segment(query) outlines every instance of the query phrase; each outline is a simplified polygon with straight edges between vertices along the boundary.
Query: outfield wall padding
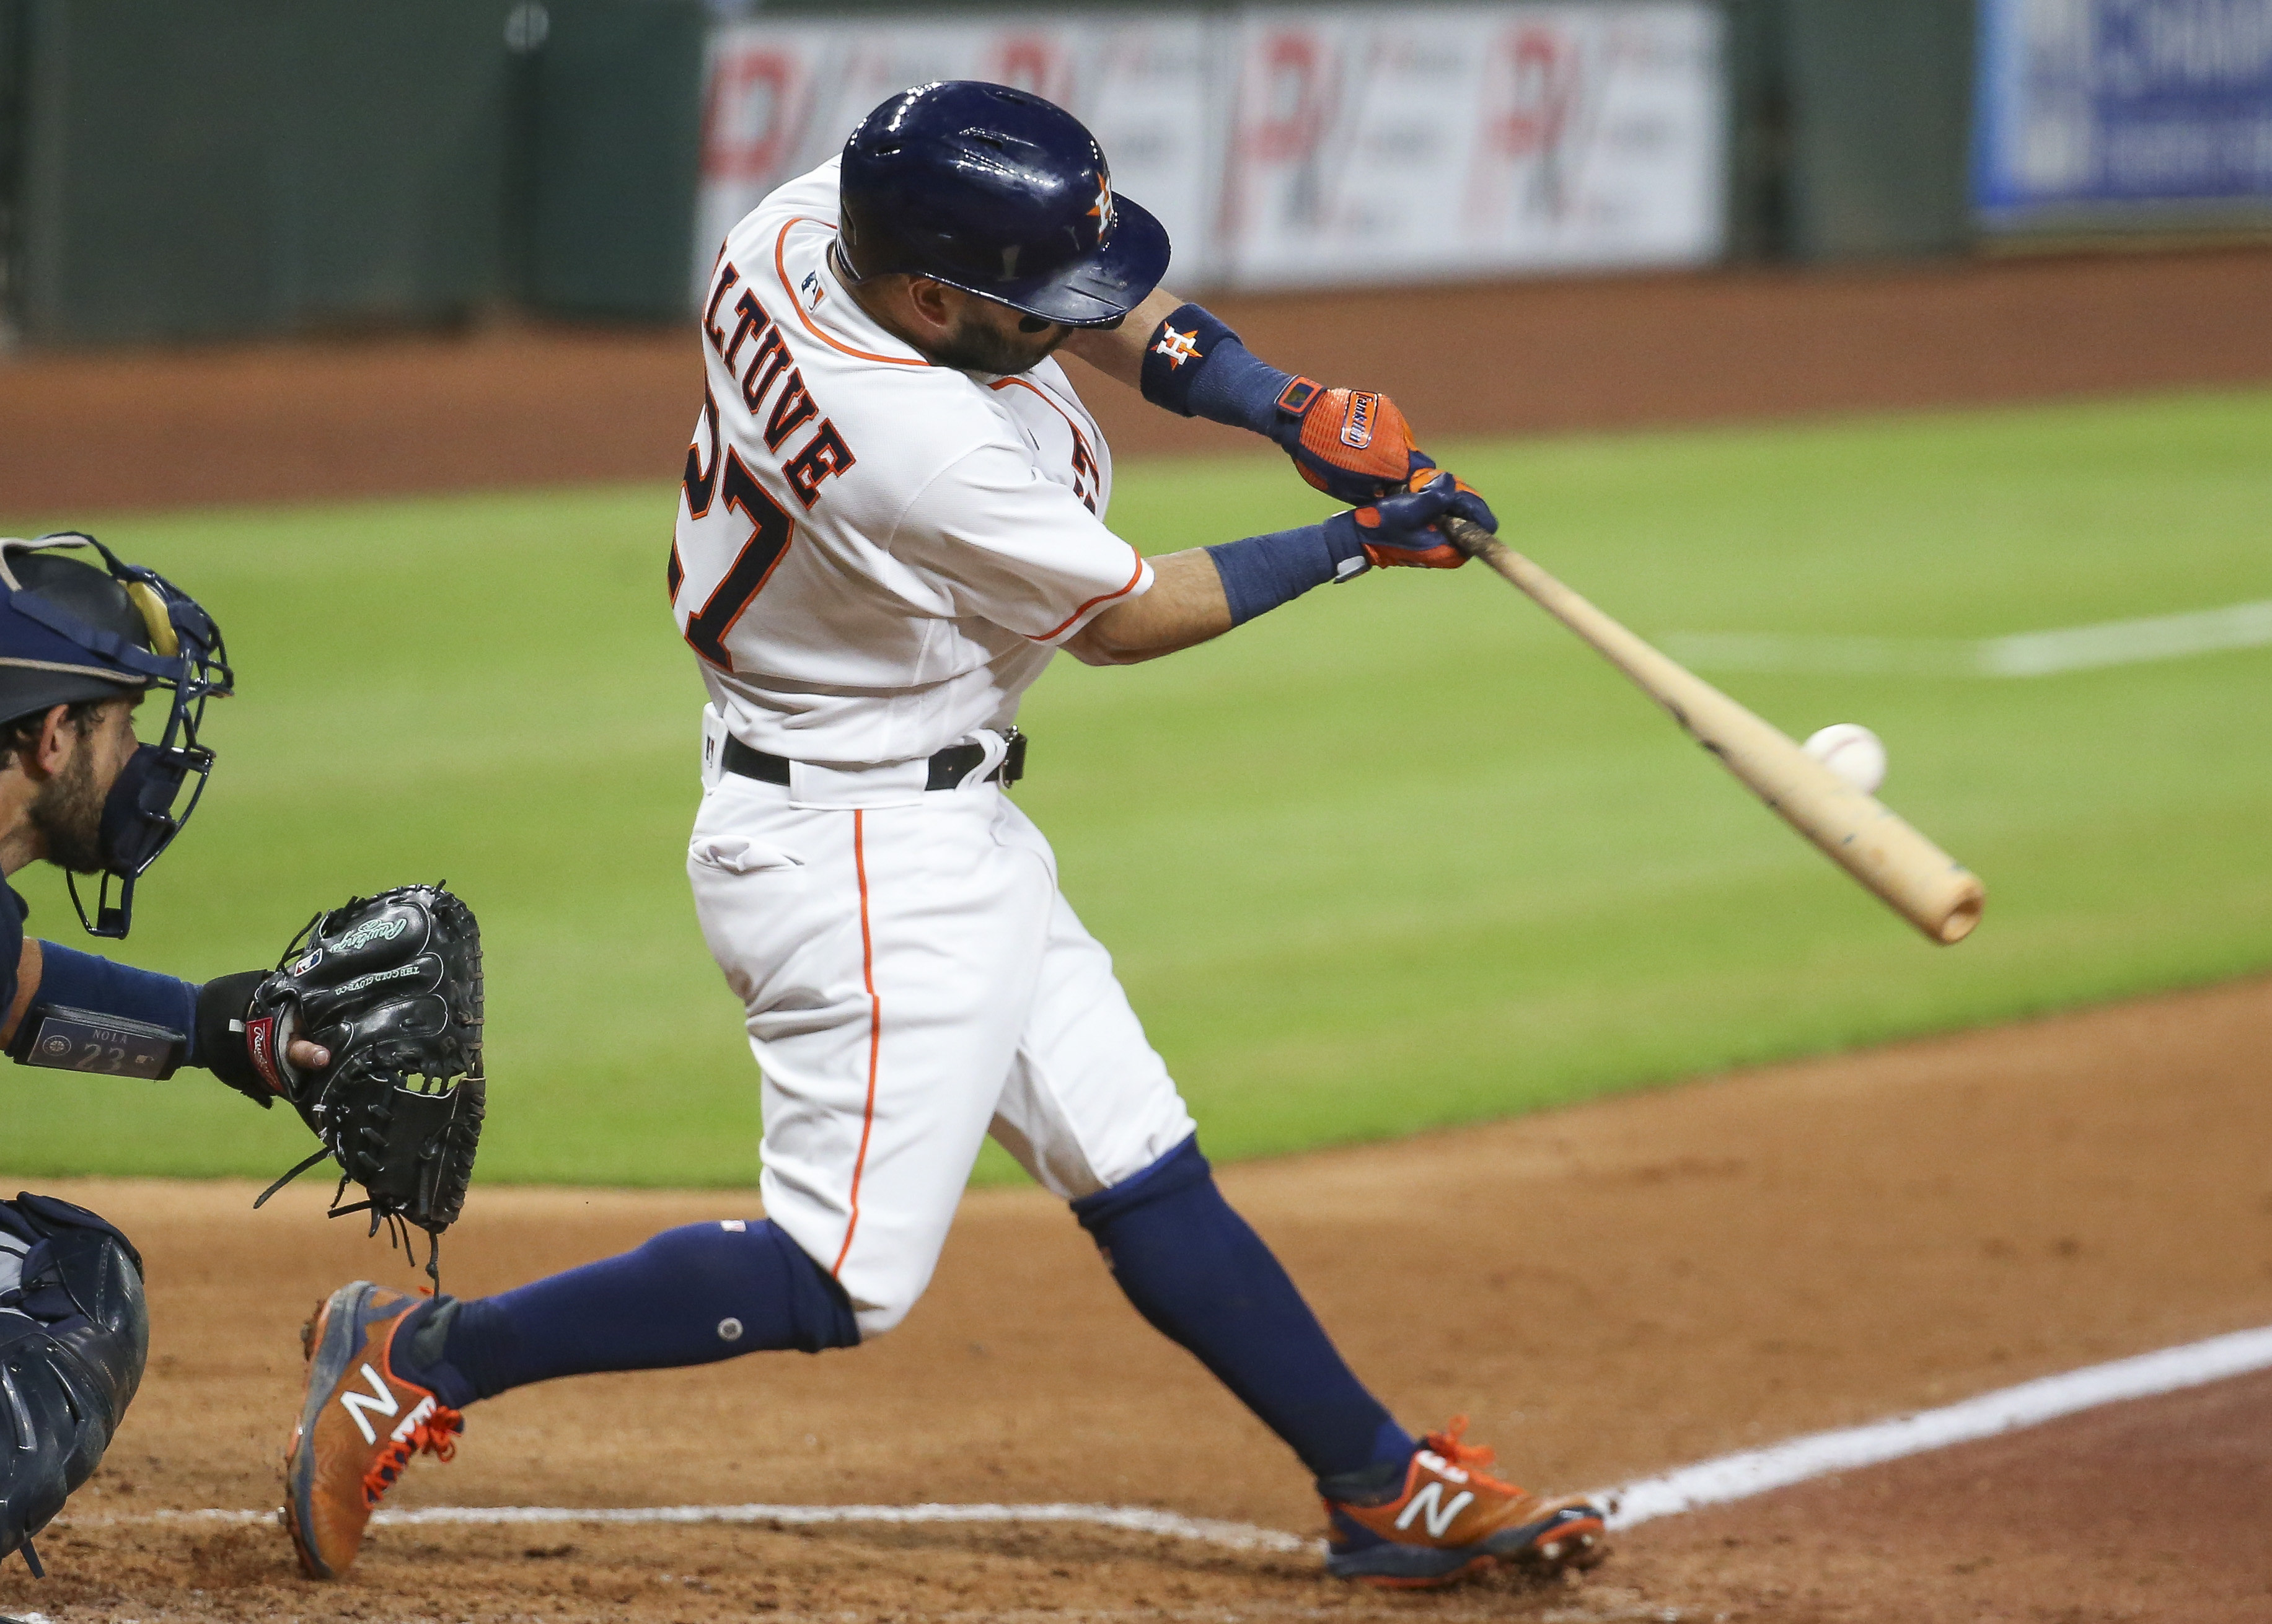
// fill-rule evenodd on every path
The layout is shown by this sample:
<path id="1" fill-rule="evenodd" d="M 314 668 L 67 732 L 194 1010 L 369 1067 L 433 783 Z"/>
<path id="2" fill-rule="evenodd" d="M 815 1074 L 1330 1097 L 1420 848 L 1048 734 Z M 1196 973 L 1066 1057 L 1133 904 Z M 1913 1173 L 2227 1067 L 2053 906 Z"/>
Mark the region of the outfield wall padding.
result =
<path id="1" fill-rule="evenodd" d="M 701 80 L 709 11 L 698 0 L 549 0 L 548 32 L 542 48 L 532 54 L 534 104 L 528 138 L 531 184 L 527 300 L 539 309 L 564 313 L 669 319 L 685 309 L 701 136 Z"/>
<path id="2" fill-rule="evenodd" d="M 1975 0 L 1779 0 L 1782 84 L 1788 99 L 1783 253 L 1808 261 L 1945 256 L 1964 250 L 1974 236 L 1967 179 L 1976 23 Z"/>
<path id="3" fill-rule="evenodd" d="M 500 293 L 499 198 L 507 108 L 506 0 L 289 0 L 289 4 L 228 0 L 30 0 L 18 311 L 28 337 L 47 342 L 216 336 L 344 325 L 445 322 Z"/>

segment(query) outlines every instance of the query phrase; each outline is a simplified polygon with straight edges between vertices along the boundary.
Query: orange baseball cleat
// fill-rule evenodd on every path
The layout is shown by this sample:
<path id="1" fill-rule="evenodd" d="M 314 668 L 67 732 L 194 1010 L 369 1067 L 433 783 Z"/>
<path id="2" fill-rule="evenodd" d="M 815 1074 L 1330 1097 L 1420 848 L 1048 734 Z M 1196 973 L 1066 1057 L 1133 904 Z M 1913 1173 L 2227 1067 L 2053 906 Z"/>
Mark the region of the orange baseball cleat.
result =
<path id="1" fill-rule="evenodd" d="M 355 1561 L 372 1513 L 415 1455 L 422 1450 L 445 1461 L 452 1458 L 463 1415 L 440 1403 L 432 1390 L 396 1375 L 389 1356 L 395 1334 L 422 1299 L 358 1281 L 340 1289 L 318 1307 L 303 1333 L 309 1373 L 305 1403 L 285 1464 L 287 1499 L 282 1516 L 304 1572 L 313 1579 L 341 1577 Z"/>
<path id="2" fill-rule="evenodd" d="M 1370 1505 L 1329 1499 L 1325 1502 L 1331 1523 L 1327 1566 L 1337 1576 L 1380 1586 L 1421 1588 L 1442 1585 L 1505 1562 L 1543 1572 L 1593 1567 L 1608 1554 L 1603 1509 L 1582 1496 L 1544 1500 L 1484 1473 L 1493 1451 L 1460 1441 L 1468 1419 L 1461 1415 L 1441 1432 L 1428 1434 L 1416 1452 L 1395 1495 Z"/>

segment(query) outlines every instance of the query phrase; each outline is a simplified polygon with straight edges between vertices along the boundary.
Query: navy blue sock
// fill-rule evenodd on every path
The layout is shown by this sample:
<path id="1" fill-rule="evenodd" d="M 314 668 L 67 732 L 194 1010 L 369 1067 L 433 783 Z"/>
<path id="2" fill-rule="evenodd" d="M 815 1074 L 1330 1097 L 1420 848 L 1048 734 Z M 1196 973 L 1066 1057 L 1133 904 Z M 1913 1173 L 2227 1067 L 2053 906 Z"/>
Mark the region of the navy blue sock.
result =
<path id="1" fill-rule="evenodd" d="M 686 1225 L 661 1233 L 631 1252 L 554 1275 L 490 1298 L 423 1305 L 407 1323 L 395 1342 L 399 1373 L 431 1389 L 452 1409 L 527 1383 L 572 1374 L 697 1365 L 761 1351 L 795 1348 L 809 1352 L 856 1345 L 860 1337 L 848 1300 L 839 1284 L 771 1221 L 729 1220 Z"/>
<path id="2" fill-rule="evenodd" d="M 1193 1136 L 1133 1179 L 1072 1203 L 1073 1213 L 1095 1240 L 1125 1294 L 1149 1323 L 1192 1353 L 1294 1451 L 1317 1478 L 1335 1477 L 1409 1458 L 1415 1442 L 1350 1372 L 1274 1255 L 1222 1196 Z"/>

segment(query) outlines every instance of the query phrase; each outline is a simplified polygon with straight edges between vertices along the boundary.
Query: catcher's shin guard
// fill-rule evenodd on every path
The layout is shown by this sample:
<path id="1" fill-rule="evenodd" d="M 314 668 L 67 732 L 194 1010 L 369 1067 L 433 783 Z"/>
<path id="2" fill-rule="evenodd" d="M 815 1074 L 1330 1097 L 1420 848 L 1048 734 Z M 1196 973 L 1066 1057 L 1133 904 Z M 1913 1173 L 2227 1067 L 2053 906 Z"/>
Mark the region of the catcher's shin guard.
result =
<path id="1" fill-rule="evenodd" d="M 337 1290 L 317 1310 L 303 1336 L 309 1373 L 303 1412 L 285 1462 L 284 1522 L 304 1572 L 313 1579 L 342 1577 L 355 1559 L 372 1513 L 416 1453 L 422 1450 L 447 1462 L 464 1424 L 461 1413 L 441 1404 L 431 1389 L 398 1374 L 392 1357 L 396 1333 L 424 1300 L 359 1281 Z"/>
<path id="2" fill-rule="evenodd" d="M 121 1233 L 97 1216 L 64 1202 L 26 1193 L 0 1205 L 0 1560 L 20 1550 L 36 1574 L 40 1569 L 31 1542 L 99 1464 L 141 1381 L 149 1337 L 139 1255 Z"/>
<path id="3" fill-rule="evenodd" d="M 1608 1555 L 1603 1509 L 1580 1495 L 1547 1500 L 1485 1474 L 1492 1451 L 1461 1441 L 1466 1419 L 1461 1416 L 1442 1432 L 1429 1434 L 1407 1466 L 1401 1482 L 1360 1501 L 1334 1495 L 1332 1483 L 1322 1483 L 1331 1529 L 1326 1565 L 1334 1576 L 1379 1586 L 1431 1589 L 1505 1563 L 1542 1572 L 1590 1568 Z"/>

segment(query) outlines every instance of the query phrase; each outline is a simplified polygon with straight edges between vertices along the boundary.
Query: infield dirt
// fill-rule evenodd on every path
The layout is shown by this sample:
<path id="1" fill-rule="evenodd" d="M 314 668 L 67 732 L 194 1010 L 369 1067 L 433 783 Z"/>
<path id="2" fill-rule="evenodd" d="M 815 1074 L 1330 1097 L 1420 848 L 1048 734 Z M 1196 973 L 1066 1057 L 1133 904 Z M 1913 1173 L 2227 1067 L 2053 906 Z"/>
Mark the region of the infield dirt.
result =
<path id="1" fill-rule="evenodd" d="M 1510 1476 L 1540 1487 L 1597 1486 L 1797 1434 L 1932 1405 L 2049 1373 L 2272 1321 L 2271 982 L 2256 981 L 1637 1094 L 1473 1130 L 1226 1169 L 1226 1190 L 1282 1253 L 1358 1368 L 1411 1424 L 1467 1412 Z M 154 1341 L 149 1379 L 101 1472 L 41 1543 L 53 1579 L 0 1573 L 0 1610 L 58 1620 L 1389 1618 L 2207 1620 L 2272 1617 L 2272 1377 L 2231 1382 L 1628 1531 L 1611 1565 L 1580 1585 L 1533 1588 L 1504 1577 L 1433 1598 L 1354 1592 L 1323 1578 L 1311 1559 L 1068 1527 L 381 1528 L 348 1583 L 303 1583 L 277 1529 L 152 1521 L 152 1512 L 276 1504 L 276 1461 L 298 1405 L 299 1325 L 319 1294 L 357 1274 L 410 1285 L 412 1271 L 300 1187 L 256 1215 L 249 1186 L 93 1181 L 53 1187 L 119 1220 L 148 1255 Z M 1064 1210 L 1032 1189 L 971 1194 L 930 1293 L 899 1332 L 848 1353 L 758 1356 L 691 1371 L 578 1379 L 518 1391 L 475 1409 L 456 1463 L 419 1462 L 398 1494 L 401 1506 L 1084 1501 L 1149 1506 L 1310 1534 L 1322 1523 L 1295 1463 L 1189 1360 L 1136 1318 Z M 632 1246 L 662 1225 L 755 1211 L 741 1195 L 481 1188 L 445 1250 L 447 1285 L 475 1294 Z"/>

